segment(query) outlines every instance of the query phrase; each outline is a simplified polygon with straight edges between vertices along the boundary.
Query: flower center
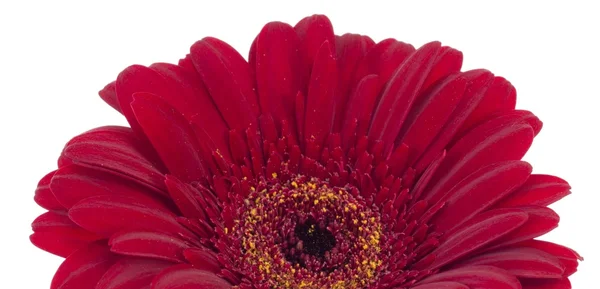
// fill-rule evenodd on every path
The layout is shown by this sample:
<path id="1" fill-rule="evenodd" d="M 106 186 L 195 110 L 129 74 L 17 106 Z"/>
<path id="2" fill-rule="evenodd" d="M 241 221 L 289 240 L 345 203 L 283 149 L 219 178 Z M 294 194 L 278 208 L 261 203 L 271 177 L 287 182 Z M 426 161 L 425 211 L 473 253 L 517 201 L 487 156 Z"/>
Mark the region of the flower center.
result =
<path id="1" fill-rule="evenodd" d="M 335 288 L 365 288 L 374 281 L 383 268 L 381 260 L 382 244 L 385 240 L 378 211 L 370 209 L 358 195 L 358 190 L 352 187 L 330 187 L 326 181 L 302 176 L 275 177 L 273 179 L 262 181 L 252 187 L 250 194 L 240 202 L 237 214 L 239 218 L 233 227 L 230 236 L 240 253 L 235 263 L 252 277 L 254 282 L 266 284 L 271 288 Z"/>

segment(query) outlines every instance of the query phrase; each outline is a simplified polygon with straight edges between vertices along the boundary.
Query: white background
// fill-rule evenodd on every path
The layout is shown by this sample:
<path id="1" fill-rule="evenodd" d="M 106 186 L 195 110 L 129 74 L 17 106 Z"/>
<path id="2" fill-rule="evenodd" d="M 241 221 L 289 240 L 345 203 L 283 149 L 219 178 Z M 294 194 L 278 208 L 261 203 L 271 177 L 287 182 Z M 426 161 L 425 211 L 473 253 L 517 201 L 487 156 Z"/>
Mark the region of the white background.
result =
<path id="1" fill-rule="evenodd" d="M 127 124 L 121 116 L 97 97 L 97 91 L 114 79 L 123 68 L 134 63 L 149 65 L 153 62 L 175 62 L 187 52 L 190 45 L 205 36 L 214 36 L 226 40 L 245 55 L 255 35 L 266 22 L 276 20 L 294 23 L 303 17 L 316 13 L 328 14 L 337 33 L 353 32 L 370 35 L 375 40 L 393 37 L 417 46 L 432 40 L 439 40 L 462 51 L 465 56 L 464 69 L 484 67 L 508 79 L 518 88 L 518 108 L 533 110 L 544 122 L 544 128 L 525 159 L 534 165 L 535 172 L 559 175 L 572 183 L 573 194 L 552 207 L 562 216 L 560 227 L 543 238 L 573 247 L 586 258 L 572 279 L 573 288 L 596 288 L 600 266 L 597 233 L 600 219 L 598 203 L 600 169 L 599 140 L 600 113 L 598 107 L 600 78 L 599 11 L 591 1 L 476 1 L 447 1 L 452 3 L 425 1 L 359 1 L 239 1 L 160 1 L 161 5 L 151 1 L 71 1 L 0 1 L 0 267 L 0 288 L 48 288 L 53 273 L 62 260 L 29 245 L 30 222 L 43 211 L 32 200 L 37 181 L 47 172 L 54 169 L 56 160 L 64 144 L 73 136 L 91 128 L 108 124 Z"/>

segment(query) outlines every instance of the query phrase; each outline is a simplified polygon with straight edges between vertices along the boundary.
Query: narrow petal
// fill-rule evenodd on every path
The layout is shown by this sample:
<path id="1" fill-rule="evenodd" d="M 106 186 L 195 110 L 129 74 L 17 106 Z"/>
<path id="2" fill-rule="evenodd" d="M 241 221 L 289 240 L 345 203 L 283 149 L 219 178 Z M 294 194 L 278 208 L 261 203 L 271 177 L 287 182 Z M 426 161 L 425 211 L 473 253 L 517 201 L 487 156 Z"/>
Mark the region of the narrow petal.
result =
<path id="1" fill-rule="evenodd" d="M 528 214 L 528 220 L 521 227 L 500 239 L 495 242 L 490 248 L 496 248 L 505 246 L 532 239 L 538 237 L 551 231 L 557 227 L 560 219 L 558 214 L 549 208 L 543 207 L 528 206 L 530 207 L 522 207 L 516 208 Z"/>
<path id="2" fill-rule="evenodd" d="M 83 229 L 71 221 L 66 214 L 53 212 L 46 212 L 35 219 L 32 224 L 32 228 L 34 232 L 30 237 L 32 243 L 41 249 L 62 257 L 66 257 L 77 250 L 87 246 L 90 243 L 102 239 L 101 237 Z"/>
<path id="3" fill-rule="evenodd" d="M 365 135 L 367 133 L 370 122 L 376 103 L 376 101 L 382 87 L 380 79 L 377 75 L 372 74 L 365 77 L 360 81 L 349 100 L 348 106 L 345 115 L 344 125 L 342 129 L 342 143 L 347 150 L 350 145 L 350 142 L 353 137 Z"/>
<path id="4" fill-rule="evenodd" d="M 119 231 L 126 230 L 151 230 L 159 232 L 171 233 L 176 236 L 182 234 L 190 236 L 190 233 L 176 221 L 176 217 L 173 213 L 158 209 L 151 204 L 140 199 L 134 199 L 122 196 L 103 195 L 84 199 L 72 207 L 69 212 L 69 216 L 75 223 L 84 228 L 95 233 L 105 236 L 109 236 Z"/>
<path id="5" fill-rule="evenodd" d="M 379 42 L 370 49 L 356 69 L 353 83 L 357 83 L 366 76 L 374 73 L 380 77 L 382 84 L 387 83 L 401 64 L 416 51 L 412 45 L 398 41 L 394 39 L 386 39 Z"/>
<path id="6" fill-rule="evenodd" d="M 57 170 L 51 182 L 50 187 L 52 191 L 61 204 L 66 208 L 70 208 L 78 202 L 89 197 L 104 195 L 120 195 L 142 200 L 152 203 L 157 207 L 167 209 L 166 205 L 156 192 L 139 185 L 132 181 L 112 174 L 97 170 L 74 165 L 68 165 Z"/>
<path id="7" fill-rule="evenodd" d="M 206 271 L 196 269 L 188 265 L 177 265 L 179 266 L 174 266 L 163 271 L 152 281 L 152 289 L 198 289 L 202 288 L 211 289 L 227 289 L 233 287 L 228 282 L 214 274 Z"/>
<path id="8" fill-rule="evenodd" d="M 204 210 L 201 206 L 197 199 L 198 197 L 202 197 L 199 192 L 192 186 L 186 183 L 181 182 L 180 180 L 173 176 L 167 174 L 165 182 L 170 195 L 172 199 L 175 203 L 183 215 L 184 216 L 190 218 L 195 218 L 205 220 L 207 220 L 207 216 Z"/>
<path id="9" fill-rule="evenodd" d="M 369 138 L 374 141 L 381 140 L 387 144 L 392 144 L 396 138 L 417 94 L 430 71 L 440 48 L 440 42 L 433 42 L 423 46 L 410 57 L 397 69 L 392 78 L 387 84 L 382 94 L 381 99 L 377 106 L 373 115 L 373 119 L 369 131 Z"/>
<path id="10" fill-rule="evenodd" d="M 221 270 L 221 265 L 216 254 L 208 249 L 204 248 L 188 248 L 183 253 L 187 261 L 196 268 L 202 270 L 214 273 L 219 273 Z"/>
<path id="11" fill-rule="evenodd" d="M 461 283 L 448 281 L 440 281 L 442 282 L 438 282 L 428 283 L 411 287 L 411 289 L 470 289 L 469 287 Z"/>
<path id="12" fill-rule="evenodd" d="M 540 250 L 529 248 L 521 248 L 517 247 L 513 248 L 502 249 L 479 255 L 460 263 L 460 266 L 487 265 L 497 267 L 503 269 L 517 277 L 522 278 L 562 278 L 565 269 L 560 262 L 558 258 Z"/>
<path id="13" fill-rule="evenodd" d="M 463 96 L 446 122 L 440 132 L 420 157 L 414 166 L 417 172 L 422 172 L 433 161 L 455 136 L 460 127 L 476 107 L 493 81 L 493 74 L 485 70 L 474 70 L 461 73 L 467 80 L 467 86 Z"/>
<path id="14" fill-rule="evenodd" d="M 168 234 L 150 231 L 124 231 L 119 233 L 113 234 L 109 241 L 110 250 L 116 254 L 138 257 L 143 257 L 168 261 L 177 263 L 184 262 L 183 251 L 191 246 L 185 242 L 178 238 Z"/>
<path id="15" fill-rule="evenodd" d="M 164 194 L 166 190 L 164 183 L 163 171 L 163 167 L 160 161 L 155 158 L 152 150 L 148 148 L 148 144 L 138 138 L 130 128 L 111 126 L 97 128 L 82 134 L 74 138 L 65 146 L 61 157 L 81 166 L 108 172 L 130 179 Z"/>
<path id="16" fill-rule="evenodd" d="M 323 15 L 312 15 L 314 16 L 307 17 L 298 22 L 294 27 L 300 41 L 298 49 L 301 63 L 302 70 L 298 72 L 302 78 L 303 88 L 302 92 L 305 96 L 308 92 L 308 85 L 311 72 L 313 69 L 312 67 L 315 62 L 316 56 L 323 43 L 328 42 L 331 46 L 331 51 L 336 51 L 335 44 L 335 37 L 333 31 L 333 27 L 329 19 Z"/>
<path id="17" fill-rule="evenodd" d="M 118 100 L 116 92 L 116 82 L 112 82 L 108 84 L 107 84 L 103 89 L 99 91 L 99 95 L 101 98 L 103 100 L 113 108 L 119 112 L 121 112 L 121 109 Z"/>
<path id="18" fill-rule="evenodd" d="M 468 220 L 480 212 L 484 211 L 525 182 L 531 172 L 532 168 L 528 163 L 520 161 L 507 161 L 493 164 L 485 167 L 473 173 L 459 183 L 440 200 L 445 203 L 445 207 L 434 218 L 431 222 L 438 232 L 444 232 L 457 226 Z"/>
<path id="19" fill-rule="evenodd" d="M 339 72 L 335 103 L 336 106 L 334 126 L 334 131 L 337 132 L 341 130 L 345 114 L 345 110 L 349 101 L 349 97 L 357 84 L 353 82 L 354 74 L 357 67 L 371 47 L 376 44 L 370 37 L 354 34 L 345 34 L 341 36 L 336 36 L 336 58 Z"/>
<path id="20" fill-rule="evenodd" d="M 573 250 L 564 246 L 563 246 L 549 242 L 538 240 L 529 240 L 513 245 L 516 247 L 522 247 L 534 248 L 545 252 L 554 256 L 558 258 L 565 269 L 564 274 L 565 276 L 569 276 L 576 272 L 579 262 L 583 260 L 583 257 Z"/>
<path id="21" fill-rule="evenodd" d="M 435 282 L 441 282 L 445 281 L 450 282 L 458 282 L 468 286 L 469 289 L 521 289 L 521 285 L 516 277 L 504 270 L 491 266 L 468 266 L 435 274 L 421 282 L 418 284 L 427 284 Z"/>
<path id="22" fill-rule="evenodd" d="M 134 95 L 134 100 L 131 104 L 134 113 L 143 131 L 157 151 L 170 173 L 178 177 L 187 182 L 198 181 L 202 179 L 208 175 L 207 170 L 203 165 L 200 153 L 200 145 L 198 144 L 192 128 L 182 115 L 171 106 L 157 96 L 149 93 L 138 93 Z"/>
<path id="23" fill-rule="evenodd" d="M 467 79 L 460 74 L 456 74 L 448 77 L 417 102 L 407 117 L 406 122 L 398 136 L 396 143 L 399 144 L 403 143 L 410 148 L 411 162 L 422 154 L 440 131 L 463 96 L 467 83 Z"/>
<path id="24" fill-rule="evenodd" d="M 311 75 L 306 102 L 306 109 L 304 125 L 304 135 L 307 140 L 313 140 L 319 146 L 323 146 L 325 140 L 332 128 L 334 117 L 333 99 L 337 83 L 337 69 L 336 62 L 333 56 L 329 42 L 325 42 L 315 57 L 315 61 Z M 314 158 L 316 156 L 308 156 Z"/>
<path id="25" fill-rule="evenodd" d="M 52 171 L 44 176 L 38 183 L 38 185 L 35 191 L 34 200 L 39 206 L 45 209 L 50 210 L 61 211 L 65 211 L 65 208 L 57 199 L 50 188 L 50 184 L 53 177 L 56 171 Z"/>
<path id="26" fill-rule="evenodd" d="M 491 85 L 480 102 L 477 107 L 464 123 L 460 131 L 465 131 L 471 128 L 475 125 L 488 118 L 492 115 L 514 110 L 516 103 L 516 90 L 509 81 L 501 77 L 495 77 Z"/>
<path id="27" fill-rule="evenodd" d="M 172 263 L 164 261 L 141 258 L 123 258 L 112 266 L 102 277 L 94 289 L 151 289 L 151 282 L 156 275 L 174 264 Z"/>
<path id="28" fill-rule="evenodd" d="M 447 46 L 443 46 L 438 54 L 432 69 L 428 76 L 424 82 L 422 88 L 422 92 L 430 88 L 434 84 L 450 75 L 460 72 L 462 66 L 463 58 L 463 54 L 459 51 Z"/>
<path id="29" fill-rule="evenodd" d="M 545 207 L 557 201 L 570 194 L 570 185 L 564 180 L 554 176 L 534 174 L 530 176 L 528 180 L 516 191 L 496 206 L 499 207 L 508 207 L 531 206 L 540 206 Z"/>
<path id="30" fill-rule="evenodd" d="M 257 118 L 260 111 L 254 85 L 254 81 L 251 77 L 252 73 L 249 65 L 237 51 L 227 44 L 217 39 L 208 37 L 196 42 L 191 48 L 191 58 L 209 93 L 224 119 L 227 123 L 229 128 L 242 131 L 249 126 L 257 127 Z"/>
<path id="31" fill-rule="evenodd" d="M 509 114 L 508 116 L 500 116 L 487 122 L 482 124 L 471 131 L 456 143 L 448 152 L 447 156 L 434 177 L 433 187 L 425 196 L 426 200 L 437 200 L 438 196 L 454 186 L 459 181 L 476 170 L 482 167 L 493 163 L 511 160 L 520 160 L 527 151 L 533 140 L 533 130 L 529 124 Z"/>
<path id="32" fill-rule="evenodd" d="M 161 97 L 170 105 L 178 111 L 189 121 L 194 121 L 203 128 L 211 142 L 215 143 L 217 147 L 225 148 L 226 142 L 226 133 L 228 129 L 227 125 L 213 101 L 199 75 L 195 72 L 190 72 L 179 66 L 165 63 L 155 63 L 150 66 L 150 69 L 161 75 L 165 80 L 166 91 L 150 92 Z M 226 160 L 231 159 L 227 150 L 222 150 L 222 154 Z M 198 137 L 198 141 L 201 143 L 206 140 L 202 138 Z"/>
<path id="33" fill-rule="evenodd" d="M 254 66 L 251 67 L 255 73 L 260 104 L 263 113 L 269 113 L 275 118 L 277 126 L 282 119 L 283 120 L 295 122 L 294 112 L 295 96 L 299 90 L 300 92 L 303 79 L 299 73 L 301 65 L 298 52 L 299 40 L 294 28 L 288 24 L 279 22 L 271 22 L 263 27 L 255 41 L 256 48 L 253 54 L 255 61 Z M 292 124 L 294 130 L 296 126 Z"/>
<path id="34" fill-rule="evenodd" d="M 515 230 L 524 224 L 527 220 L 527 214 L 519 210 L 501 209 L 503 210 L 494 210 L 483 213 L 470 220 L 451 232 L 447 234 L 448 238 L 442 241 L 439 246 L 431 254 L 436 256 L 435 261 L 431 264 L 427 266 L 427 269 L 434 269 L 439 268 L 468 254 Z M 420 264 L 416 263 L 415 268 L 420 268 Z"/>
<path id="35" fill-rule="evenodd" d="M 100 279 L 107 271 L 119 258 L 117 255 L 111 253 L 105 244 L 97 243 L 93 243 L 81 249 L 72 254 L 61 264 L 53 278 L 50 289 L 69 289 L 94 288 Z"/>
<path id="36" fill-rule="evenodd" d="M 566 277 L 561 279 L 527 279 L 521 280 L 522 286 L 523 289 L 571 289 L 572 287 L 570 281 Z"/>

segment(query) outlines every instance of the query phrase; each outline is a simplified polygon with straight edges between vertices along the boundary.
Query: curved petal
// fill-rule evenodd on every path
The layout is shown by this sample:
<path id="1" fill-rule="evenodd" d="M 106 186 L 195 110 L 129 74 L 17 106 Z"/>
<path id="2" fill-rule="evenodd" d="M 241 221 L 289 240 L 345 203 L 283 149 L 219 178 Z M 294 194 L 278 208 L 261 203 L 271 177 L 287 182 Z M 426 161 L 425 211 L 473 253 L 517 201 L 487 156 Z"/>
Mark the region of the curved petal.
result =
<path id="1" fill-rule="evenodd" d="M 441 44 L 438 42 L 431 42 L 421 47 L 405 61 L 395 72 L 382 93 L 381 99 L 376 107 L 369 131 L 369 137 L 372 141 L 381 140 L 390 146 L 396 138 L 407 115 L 425 79 L 429 73 L 440 50 Z M 392 149 L 389 146 L 387 150 Z"/>
<path id="2" fill-rule="evenodd" d="M 128 179 L 125 179 L 116 175 L 97 170 L 74 165 L 67 165 L 56 171 L 50 184 L 52 191 L 60 203 L 66 208 L 70 208 L 78 202 L 89 197 L 104 195 L 118 195 L 130 197 L 136 199 L 142 199 L 147 202 L 152 203 L 158 208 L 167 209 L 167 205 L 164 202 L 153 190 L 149 190 Z"/>
<path id="3" fill-rule="evenodd" d="M 301 69 L 298 49 L 299 43 L 298 37 L 292 26 L 288 24 L 279 22 L 271 22 L 264 26 L 255 41 L 255 50 L 253 54 L 254 63 L 251 62 L 251 67 L 255 72 L 260 105 L 263 113 L 270 113 L 275 119 L 278 126 L 280 120 L 287 120 L 295 131 L 295 127 L 294 106 L 296 93 L 301 89 L 302 82 L 301 75 L 297 72 Z"/>
<path id="4" fill-rule="evenodd" d="M 557 227 L 560 219 L 558 214 L 551 209 L 546 207 L 540 207 L 531 206 L 527 207 L 522 207 L 516 208 L 528 214 L 528 220 L 521 227 L 500 239 L 496 241 L 489 249 L 505 246 L 532 239 L 548 233 Z"/>
<path id="5" fill-rule="evenodd" d="M 56 171 L 52 171 L 44 176 L 38 183 L 37 187 L 35 191 L 34 200 L 39 206 L 45 209 L 53 211 L 65 211 L 65 207 L 59 202 L 54 194 L 51 189 L 50 186 L 51 181 Z"/>
<path id="6" fill-rule="evenodd" d="M 109 241 L 110 250 L 115 253 L 122 255 L 151 258 L 174 262 L 177 263 L 184 262 L 183 251 L 190 247 L 186 242 L 172 235 L 151 231 L 124 231 L 119 233 L 113 234 Z"/>
<path id="7" fill-rule="evenodd" d="M 419 285 L 410 288 L 413 289 L 470 289 L 469 287 L 461 283 L 448 281 L 443 281 L 439 282 L 436 282 Z"/>
<path id="8" fill-rule="evenodd" d="M 173 263 L 164 261 L 141 258 L 123 258 L 112 266 L 102 277 L 94 289 L 151 289 L 151 282 L 156 275 L 165 269 L 173 265 Z"/>
<path id="9" fill-rule="evenodd" d="M 208 176 L 207 170 L 204 166 L 200 151 L 200 146 L 188 121 L 177 111 L 171 106 L 157 96 L 149 93 L 135 93 L 134 100 L 131 104 L 134 113 L 144 133 L 155 148 L 171 174 L 175 175 L 187 182 L 198 181 Z"/>
<path id="10" fill-rule="evenodd" d="M 208 37 L 196 42 L 191 48 L 191 58 L 207 89 L 210 95 L 230 129 L 236 129 L 243 132 L 249 126 L 257 127 L 257 118 L 260 111 L 251 72 L 249 65 L 237 51 L 224 42 L 217 39 Z"/>
<path id="11" fill-rule="evenodd" d="M 469 266 L 438 273 L 433 275 L 418 283 L 419 285 L 445 281 L 450 282 L 458 282 L 468 286 L 469 289 L 521 289 L 521 284 L 517 278 L 504 270 L 491 266 Z"/>
<path id="12" fill-rule="evenodd" d="M 105 86 L 102 90 L 99 91 L 99 95 L 101 98 L 103 100 L 113 108 L 122 114 L 121 109 L 118 100 L 116 92 L 116 82 L 114 81 Z"/>
<path id="13" fill-rule="evenodd" d="M 119 257 L 109 251 L 107 245 L 100 243 L 93 243 L 88 246 L 78 250 L 72 254 L 61 264 L 53 278 L 50 289 L 69 289 L 94 288 L 99 280 L 114 263 L 118 261 Z"/>
<path id="14" fill-rule="evenodd" d="M 472 130 L 458 141 L 455 145 L 450 148 L 446 157 L 438 169 L 433 179 L 433 187 L 423 196 L 427 200 L 437 201 L 442 193 L 453 187 L 458 182 L 473 172 L 482 167 L 493 163 L 511 160 L 520 160 L 528 150 L 533 140 L 533 130 L 531 126 L 517 117 L 510 115 L 498 117 L 482 124 Z"/>
<path id="15" fill-rule="evenodd" d="M 207 220 L 208 217 L 205 211 L 197 200 L 197 198 L 201 197 L 200 192 L 190 185 L 181 181 L 177 178 L 167 174 L 165 182 L 171 197 L 183 215 L 188 218 L 195 218 L 205 220 Z"/>
<path id="16" fill-rule="evenodd" d="M 214 274 L 206 271 L 196 269 L 188 265 L 178 265 L 167 269 L 160 273 L 152 282 L 152 289 L 198 289 L 202 288 L 219 289 L 228 289 L 233 287 L 228 282 Z"/>
<path id="17" fill-rule="evenodd" d="M 501 249 L 476 256 L 460 263 L 460 266 L 486 265 L 493 266 L 503 269 L 512 274 L 520 278 L 562 278 L 565 269 L 558 258 L 543 251 L 531 248 L 524 248 L 517 247 L 513 248 Z"/>
<path id="18" fill-rule="evenodd" d="M 564 275 L 569 276 L 576 272 L 579 262 L 583 260 L 583 257 L 573 250 L 564 246 L 563 246 L 549 242 L 538 240 L 529 240 L 513 245 L 516 247 L 521 247 L 534 248 L 545 252 L 554 256 L 558 258 L 565 269 Z"/>
<path id="19" fill-rule="evenodd" d="M 328 42 L 331 46 L 331 51 L 336 51 L 335 44 L 335 36 L 333 32 L 333 27 L 329 19 L 323 15 L 314 15 L 309 17 L 305 17 L 294 26 L 294 29 L 300 41 L 298 49 L 302 68 L 298 73 L 302 78 L 302 88 L 301 92 L 305 95 L 307 95 L 308 89 L 307 85 L 309 81 L 310 76 L 316 56 L 323 43 Z"/>
<path id="20" fill-rule="evenodd" d="M 436 257 L 434 262 L 426 266 L 427 269 L 434 269 L 439 268 L 460 258 L 484 246 L 501 237 L 506 235 L 522 226 L 527 220 L 527 214 L 517 209 L 500 209 L 486 212 L 479 215 L 447 234 L 447 238 L 441 242 L 439 246 L 431 253 Z M 426 269 L 421 267 L 426 263 L 417 263 L 413 269 Z"/>
<path id="21" fill-rule="evenodd" d="M 69 217 L 78 225 L 88 230 L 104 236 L 110 236 L 115 233 L 124 230 L 149 230 L 173 234 L 174 236 L 185 235 L 189 237 L 193 235 L 178 223 L 175 216 L 172 212 L 161 210 L 142 200 L 122 196 L 106 195 L 102 195 L 85 199 L 74 205 L 69 212 Z"/>
<path id="22" fill-rule="evenodd" d="M 545 207 L 557 201 L 570 194 L 570 185 L 564 180 L 554 176 L 533 174 L 528 179 L 519 189 L 511 194 L 495 207 L 508 207 L 531 206 L 540 206 Z"/>
<path id="23" fill-rule="evenodd" d="M 349 98 L 358 83 L 354 83 L 353 79 L 356 68 L 369 50 L 375 44 L 373 40 L 367 36 L 355 34 L 344 34 L 335 38 L 336 58 L 338 67 L 337 71 L 339 71 L 337 88 L 335 94 L 336 98 L 334 102 L 336 106 L 333 132 L 338 132 L 341 130 Z"/>
<path id="24" fill-rule="evenodd" d="M 113 126 L 107 126 L 94 129 L 75 137 L 67 143 L 62 153 L 61 157 L 69 160 L 73 163 L 81 166 L 104 171 L 133 180 L 152 189 L 162 194 L 166 194 L 166 190 L 164 182 L 162 163 L 155 157 L 154 153 L 148 143 L 139 139 L 130 128 Z"/>
<path id="25" fill-rule="evenodd" d="M 36 246 L 44 250 L 62 257 L 66 257 L 80 248 L 86 247 L 90 243 L 102 239 L 101 237 L 83 229 L 71 221 L 66 214 L 62 214 L 54 212 L 46 212 L 35 219 L 32 224 L 32 228 L 34 232 L 30 237 L 31 242 Z"/>
<path id="26" fill-rule="evenodd" d="M 482 168 L 470 175 L 459 183 L 446 194 L 447 195 L 439 201 L 445 203 L 444 208 L 432 219 L 431 224 L 435 227 L 437 232 L 444 232 L 453 228 L 468 220 L 480 212 L 484 211 L 525 182 L 533 169 L 528 163 L 520 161 L 508 161 L 493 164 Z"/>

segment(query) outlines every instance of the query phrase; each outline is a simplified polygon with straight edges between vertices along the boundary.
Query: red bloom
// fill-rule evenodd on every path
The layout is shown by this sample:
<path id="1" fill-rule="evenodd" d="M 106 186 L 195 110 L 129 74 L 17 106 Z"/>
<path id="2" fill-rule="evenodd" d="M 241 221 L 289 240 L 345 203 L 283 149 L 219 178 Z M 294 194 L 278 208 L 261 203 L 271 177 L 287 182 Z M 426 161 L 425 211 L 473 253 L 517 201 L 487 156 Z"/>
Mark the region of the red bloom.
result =
<path id="1" fill-rule="evenodd" d="M 355 289 L 364 288 L 463 289 L 570 288 L 568 277 L 575 272 L 581 257 L 569 248 L 535 239 L 556 227 L 560 217 L 546 206 L 569 194 L 569 185 L 558 177 L 531 174 L 531 165 L 520 160 L 543 125 L 530 111 L 515 110 L 516 91 L 508 81 L 485 70 L 461 71 L 462 53 L 435 41 L 418 48 L 389 38 L 376 44 L 369 37 L 352 34 L 336 36 L 327 17 L 315 16 L 302 19 L 295 27 L 279 22 L 268 23 L 253 42 L 248 62 L 230 46 L 214 37 L 197 41 L 178 65 L 157 63 L 148 67 L 131 65 L 99 93 L 102 99 L 124 115 L 132 127 L 100 127 L 73 138 L 64 148 L 56 170 L 41 179 L 35 197 L 37 203 L 50 211 L 34 220 L 31 241 L 40 248 L 66 258 L 53 279 L 51 289 L 90 288 L 101 289 L 282 288 Z"/>

